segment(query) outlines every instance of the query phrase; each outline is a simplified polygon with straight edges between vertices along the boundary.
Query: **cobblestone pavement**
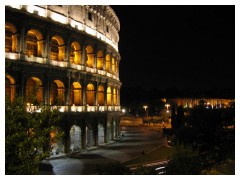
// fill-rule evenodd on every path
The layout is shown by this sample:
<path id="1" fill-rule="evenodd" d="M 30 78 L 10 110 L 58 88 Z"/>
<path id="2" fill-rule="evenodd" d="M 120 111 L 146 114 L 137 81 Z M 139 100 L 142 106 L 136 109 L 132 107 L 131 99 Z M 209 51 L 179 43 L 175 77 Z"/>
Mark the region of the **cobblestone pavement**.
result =
<path id="1" fill-rule="evenodd" d="M 127 126 L 121 125 L 121 132 L 125 135 L 121 137 L 121 138 L 114 142 L 103 146 L 100 146 L 94 149 L 90 149 L 80 153 L 77 153 L 56 159 L 52 159 L 45 161 L 45 165 L 48 165 L 48 168 L 43 169 L 40 173 L 42 175 L 46 174 L 67 175 L 92 175 L 97 174 L 97 167 L 108 163 L 117 162 L 123 162 L 135 157 L 139 155 L 144 151 L 146 153 L 156 148 L 166 142 L 164 138 L 162 138 L 162 132 L 160 128 L 151 126 L 152 127 L 138 126 Z"/>

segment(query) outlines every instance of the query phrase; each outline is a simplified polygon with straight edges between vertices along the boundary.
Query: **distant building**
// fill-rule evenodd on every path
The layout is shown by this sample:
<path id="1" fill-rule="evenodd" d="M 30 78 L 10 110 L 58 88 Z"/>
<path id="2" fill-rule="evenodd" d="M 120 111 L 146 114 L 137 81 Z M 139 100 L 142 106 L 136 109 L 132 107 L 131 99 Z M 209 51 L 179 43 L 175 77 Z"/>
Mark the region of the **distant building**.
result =
<path id="1" fill-rule="evenodd" d="M 120 55 L 118 51 L 118 47 L 120 24 L 118 17 L 110 6 L 46 5 L 15 5 L 11 6 L 5 6 L 5 50 L 6 72 L 6 82 L 5 91 L 12 101 L 17 94 L 26 98 L 31 94 L 33 88 L 38 84 L 39 90 L 37 93 L 37 98 L 35 102 L 28 102 L 28 111 L 35 111 L 37 104 L 49 104 L 53 106 L 60 101 L 61 108 L 60 111 L 63 115 L 61 130 L 64 130 L 66 137 L 60 140 L 56 140 L 55 136 L 57 132 L 51 133 L 51 145 L 54 151 L 63 152 L 67 152 L 79 150 L 105 143 L 119 136 L 120 106 L 120 91 L 121 83 L 119 79 L 119 71 Z"/>
<path id="2" fill-rule="evenodd" d="M 228 99 L 210 98 L 173 98 L 171 99 L 167 99 L 167 103 L 171 104 L 172 105 L 178 106 L 182 105 L 185 108 L 192 108 L 198 105 L 202 101 L 206 107 L 211 108 L 226 108 L 230 106 L 231 106 L 232 103 L 235 103 L 235 99 Z"/>

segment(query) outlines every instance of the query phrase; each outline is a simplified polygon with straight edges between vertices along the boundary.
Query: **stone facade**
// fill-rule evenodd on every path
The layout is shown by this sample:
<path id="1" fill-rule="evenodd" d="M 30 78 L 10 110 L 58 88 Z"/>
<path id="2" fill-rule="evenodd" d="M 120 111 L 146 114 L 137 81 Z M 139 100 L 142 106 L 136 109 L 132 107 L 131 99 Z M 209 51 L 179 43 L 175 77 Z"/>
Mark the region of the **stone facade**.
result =
<path id="1" fill-rule="evenodd" d="M 76 151 L 108 142 L 119 136 L 120 106 L 120 91 L 121 83 L 119 79 L 119 71 L 120 55 L 118 51 L 118 47 L 120 24 L 116 15 L 112 9 L 108 6 L 62 6 L 58 5 L 50 6 L 5 6 L 5 51 L 6 73 L 6 80 L 5 93 L 13 100 L 16 95 L 23 96 L 28 102 L 28 111 L 35 111 L 37 104 L 51 105 L 60 104 L 60 112 L 64 115 L 60 127 L 65 132 L 65 136 L 61 140 L 53 141 L 51 145 L 54 146 L 54 152 L 65 152 Z M 36 101 L 32 102 L 28 97 L 37 85 L 38 89 Z"/>

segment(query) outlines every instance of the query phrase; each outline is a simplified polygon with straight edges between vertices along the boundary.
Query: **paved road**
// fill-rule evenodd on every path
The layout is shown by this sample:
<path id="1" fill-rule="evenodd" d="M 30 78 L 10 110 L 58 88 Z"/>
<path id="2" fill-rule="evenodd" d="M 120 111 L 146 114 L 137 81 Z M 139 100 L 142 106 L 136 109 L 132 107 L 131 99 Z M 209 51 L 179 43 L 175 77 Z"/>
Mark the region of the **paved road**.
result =
<path id="1" fill-rule="evenodd" d="M 49 160 L 50 165 L 53 167 L 52 171 L 42 171 L 40 174 L 73 175 L 92 175 L 97 174 L 97 166 L 100 166 L 104 164 L 115 162 L 123 162 L 128 160 L 141 154 L 143 150 L 146 153 L 156 148 L 165 142 L 161 135 L 162 131 L 158 129 L 151 127 L 146 128 L 142 126 L 121 126 L 121 131 L 125 135 L 120 139 L 114 143 L 102 146 L 94 150 L 84 151 L 86 152 L 77 153 L 68 157 L 64 157 L 59 159 L 55 159 Z"/>

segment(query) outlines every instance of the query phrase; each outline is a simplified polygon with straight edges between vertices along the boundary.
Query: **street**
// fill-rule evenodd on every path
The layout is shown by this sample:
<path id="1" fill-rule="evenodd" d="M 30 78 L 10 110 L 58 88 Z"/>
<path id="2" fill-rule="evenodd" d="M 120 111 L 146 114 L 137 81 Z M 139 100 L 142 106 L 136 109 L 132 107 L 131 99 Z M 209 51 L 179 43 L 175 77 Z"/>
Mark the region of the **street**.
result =
<path id="1" fill-rule="evenodd" d="M 135 157 L 139 155 L 144 151 L 146 153 L 156 148 L 162 144 L 166 142 L 164 138 L 162 138 L 162 129 L 151 126 L 149 127 L 137 125 L 133 126 L 125 126 L 121 125 L 121 131 L 123 135 L 120 139 L 115 142 L 97 148 L 92 150 L 87 150 L 83 152 L 74 154 L 57 159 L 52 159 L 47 161 L 53 166 L 52 171 L 48 170 L 49 171 L 41 171 L 40 175 L 48 174 L 65 175 L 92 175 L 97 174 L 97 167 L 108 163 L 119 162 L 123 162 Z"/>

